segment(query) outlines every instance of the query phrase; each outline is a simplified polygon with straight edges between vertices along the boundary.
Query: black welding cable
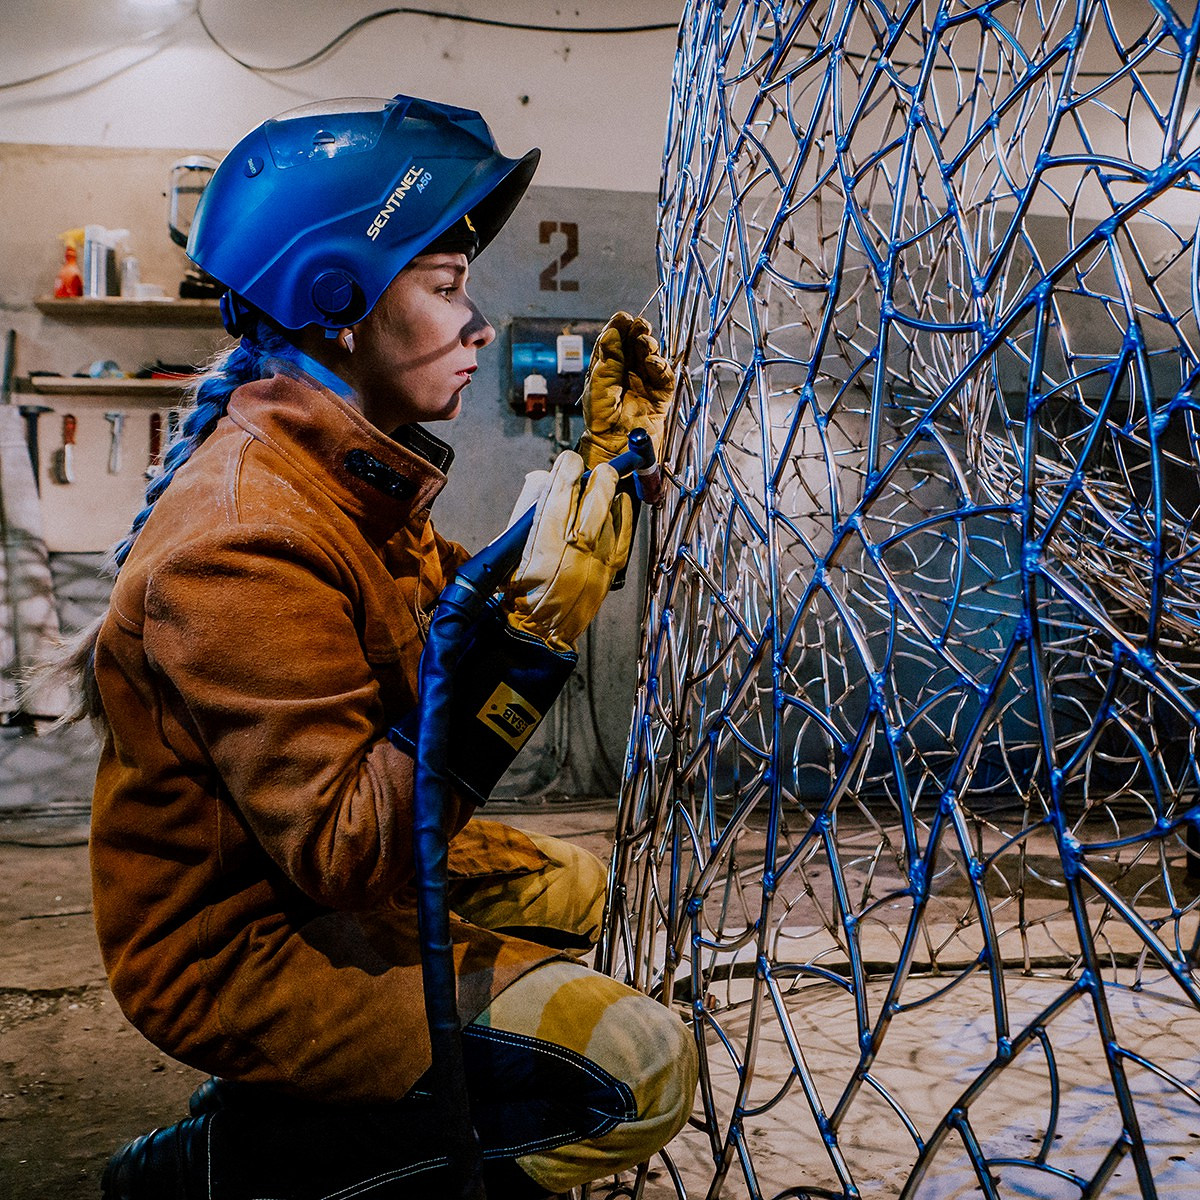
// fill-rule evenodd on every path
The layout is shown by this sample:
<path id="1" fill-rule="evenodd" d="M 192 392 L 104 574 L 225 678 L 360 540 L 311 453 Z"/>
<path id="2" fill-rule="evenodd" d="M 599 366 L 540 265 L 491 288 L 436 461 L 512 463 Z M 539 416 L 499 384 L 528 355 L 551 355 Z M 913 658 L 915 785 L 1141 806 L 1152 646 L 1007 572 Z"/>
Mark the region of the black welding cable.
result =
<path id="1" fill-rule="evenodd" d="M 451 1176 L 450 1195 L 470 1200 L 484 1198 L 481 1147 L 471 1119 L 462 1050 L 447 891 L 448 844 L 444 825 L 449 789 L 446 734 L 453 702 L 453 679 L 463 646 L 482 605 L 479 591 L 454 583 L 441 594 L 420 663 L 420 721 L 415 785 L 414 848 L 424 998 L 432 1052 L 432 1075 Z"/>
<path id="2" fill-rule="evenodd" d="M 462 1051 L 447 891 L 448 846 L 445 817 L 450 789 L 448 732 L 454 697 L 455 674 L 468 639 L 491 596 L 516 568 L 533 525 L 535 508 L 530 508 L 508 530 L 461 566 L 453 583 L 440 594 L 418 670 L 420 703 L 414 802 L 414 853 L 424 997 L 432 1051 L 432 1075 L 445 1137 L 454 1195 L 464 1200 L 484 1200 L 481 1148 L 471 1120 Z M 611 463 L 620 476 L 653 461 L 653 450 L 643 432 L 639 440 Z"/>

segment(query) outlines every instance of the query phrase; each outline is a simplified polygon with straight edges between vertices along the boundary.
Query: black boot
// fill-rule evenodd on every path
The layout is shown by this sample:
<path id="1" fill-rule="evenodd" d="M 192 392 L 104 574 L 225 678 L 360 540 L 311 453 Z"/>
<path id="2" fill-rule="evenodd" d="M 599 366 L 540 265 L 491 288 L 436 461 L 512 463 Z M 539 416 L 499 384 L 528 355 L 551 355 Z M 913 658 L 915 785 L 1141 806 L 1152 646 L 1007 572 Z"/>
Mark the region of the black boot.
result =
<path id="1" fill-rule="evenodd" d="M 101 1181 L 102 1200 L 209 1200 L 209 1125 L 212 1117 L 208 1114 L 183 1120 L 172 1126 L 154 1131 L 129 1143 L 114 1154 L 104 1170 Z"/>
<path id="2" fill-rule="evenodd" d="M 278 1093 L 265 1085 L 241 1083 L 213 1076 L 205 1080 L 197 1087 L 189 1098 L 188 1107 L 190 1116 L 198 1116 L 208 1113 L 214 1113 L 222 1108 L 260 1103 L 266 1105 L 276 1105 L 286 1102 Z"/>
<path id="3" fill-rule="evenodd" d="M 306 1103 L 284 1098 L 271 1088 L 213 1078 L 199 1085 L 189 1101 L 191 1117 L 130 1142 L 112 1157 L 100 1181 L 103 1200 L 243 1200 L 264 1195 L 311 1200 L 348 1188 L 385 1200 L 444 1200 L 450 1187 L 445 1167 L 428 1160 L 430 1148 L 439 1142 L 439 1117 L 429 1096 L 418 1092 L 393 1105 L 355 1109 Z M 488 1200 L 546 1200 L 551 1196 L 509 1158 L 486 1159 L 482 1171 Z"/>
<path id="4" fill-rule="evenodd" d="M 445 1166 L 429 1160 L 429 1145 L 437 1141 L 437 1132 L 426 1127 L 418 1136 L 391 1112 L 381 1121 L 378 1109 L 350 1110 L 321 1106 L 241 1104 L 244 1094 L 239 1088 L 220 1104 L 220 1089 L 209 1089 L 199 1102 L 213 1104 L 209 1110 L 143 1136 L 121 1148 L 108 1162 L 101 1181 L 102 1200 L 249 1200 L 263 1195 L 298 1200 L 315 1200 L 348 1189 L 370 1200 L 445 1200 L 450 1184 Z M 550 1195 L 508 1159 L 484 1163 L 484 1179 L 489 1200 L 539 1200 Z"/>
<path id="5" fill-rule="evenodd" d="M 223 1106 L 225 1102 L 225 1081 L 214 1076 L 205 1080 L 197 1087 L 189 1098 L 188 1111 L 191 1116 L 199 1116 L 217 1109 Z"/>

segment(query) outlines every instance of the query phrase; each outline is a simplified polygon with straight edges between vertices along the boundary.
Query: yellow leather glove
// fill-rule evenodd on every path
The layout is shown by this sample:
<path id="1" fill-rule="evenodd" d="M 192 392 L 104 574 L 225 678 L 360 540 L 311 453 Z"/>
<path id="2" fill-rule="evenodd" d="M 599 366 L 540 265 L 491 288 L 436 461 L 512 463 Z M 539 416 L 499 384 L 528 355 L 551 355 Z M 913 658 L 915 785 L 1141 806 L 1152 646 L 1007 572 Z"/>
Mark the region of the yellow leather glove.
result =
<path id="1" fill-rule="evenodd" d="M 595 469 L 583 488 L 579 483 L 585 469 L 581 456 L 567 450 L 556 458 L 544 493 L 539 501 L 531 533 L 515 574 L 504 592 L 509 625 L 521 632 L 532 635 L 559 651 L 570 650 L 601 607 L 615 574 L 628 558 L 632 528 L 632 513 L 629 495 L 616 493 L 617 473 L 605 464 Z"/>
<path id="2" fill-rule="evenodd" d="M 577 448 L 588 468 L 610 460 L 626 450 L 628 433 L 639 426 L 650 435 L 657 455 L 661 453 L 665 418 L 676 386 L 674 374 L 644 319 L 622 311 L 615 313 L 597 339 L 583 393 L 583 409 L 586 428 Z"/>

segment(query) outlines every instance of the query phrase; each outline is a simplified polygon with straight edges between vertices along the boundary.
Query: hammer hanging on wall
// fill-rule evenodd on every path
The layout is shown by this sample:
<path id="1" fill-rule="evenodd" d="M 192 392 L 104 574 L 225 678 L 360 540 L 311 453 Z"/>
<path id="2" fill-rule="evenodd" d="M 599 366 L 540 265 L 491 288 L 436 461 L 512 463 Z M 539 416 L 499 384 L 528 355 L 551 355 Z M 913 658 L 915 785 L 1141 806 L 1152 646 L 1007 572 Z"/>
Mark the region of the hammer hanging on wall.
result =
<path id="1" fill-rule="evenodd" d="M 70 484 L 74 482 L 73 455 L 76 434 L 77 420 L 73 414 L 64 414 L 62 422 L 62 445 L 54 454 L 54 474 L 56 481 L 62 484 Z"/>
<path id="2" fill-rule="evenodd" d="M 0 370 L 0 403 L 7 404 L 11 402 L 12 385 L 15 366 L 16 338 L 16 332 L 13 328 L 6 331 L 5 340 L 3 366 Z"/>
<path id="3" fill-rule="evenodd" d="M 38 423 L 42 414 L 51 411 L 49 406 L 38 404 L 20 404 L 18 410 L 24 421 L 27 449 L 32 469 L 36 492 L 40 496 L 40 461 Z M 11 404 L 13 399 L 13 379 L 15 367 L 16 343 L 16 330 L 8 329 L 5 336 L 3 365 L 0 369 L 0 404 Z"/>

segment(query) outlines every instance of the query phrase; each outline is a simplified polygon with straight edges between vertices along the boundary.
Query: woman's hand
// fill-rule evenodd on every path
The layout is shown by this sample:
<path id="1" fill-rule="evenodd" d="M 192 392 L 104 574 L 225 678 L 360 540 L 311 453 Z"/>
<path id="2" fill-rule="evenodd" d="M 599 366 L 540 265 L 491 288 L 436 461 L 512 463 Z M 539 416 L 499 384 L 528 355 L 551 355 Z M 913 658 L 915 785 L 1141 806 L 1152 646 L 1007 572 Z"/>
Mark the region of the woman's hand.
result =
<path id="1" fill-rule="evenodd" d="M 583 393 L 583 407 L 586 429 L 577 447 L 587 469 L 605 463 L 626 450 L 629 431 L 640 426 L 650 435 L 657 456 L 661 453 L 665 417 L 674 392 L 675 376 L 645 320 L 622 311 L 615 313 L 597 339 Z"/>
<path id="2" fill-rule="evenodd" d="M 583 458 L 571 450 L 558 455 L 538 505 L 531 532 L 515 574 L 506 589 L 505 605 L 511 627 L 536 637 L 560 651 L 570 650 L 599 610 L 615 575 L 628 559 L 632 529 L 632 510 L 629 495 L 616 493 L 618 479 L 615 471 L 605 462 L 595 468 L 584 485 L 579 484 L 585 470 Z"/>

